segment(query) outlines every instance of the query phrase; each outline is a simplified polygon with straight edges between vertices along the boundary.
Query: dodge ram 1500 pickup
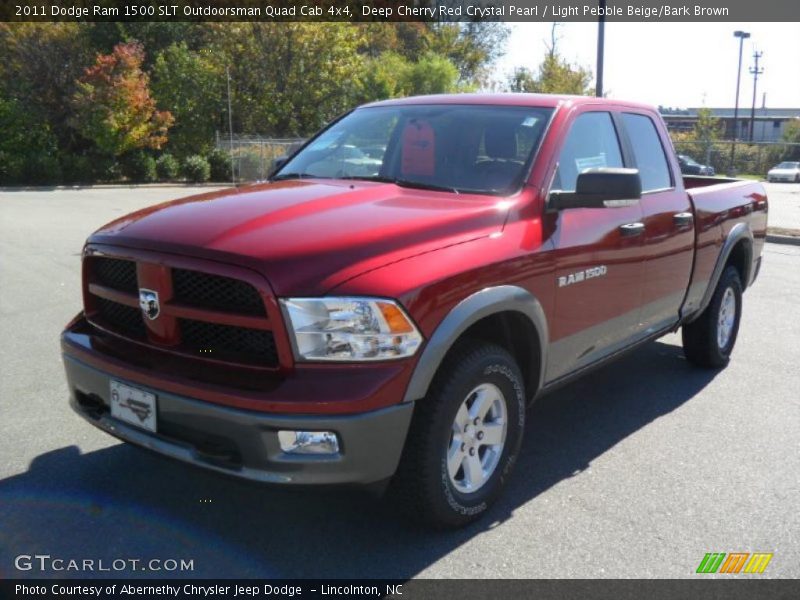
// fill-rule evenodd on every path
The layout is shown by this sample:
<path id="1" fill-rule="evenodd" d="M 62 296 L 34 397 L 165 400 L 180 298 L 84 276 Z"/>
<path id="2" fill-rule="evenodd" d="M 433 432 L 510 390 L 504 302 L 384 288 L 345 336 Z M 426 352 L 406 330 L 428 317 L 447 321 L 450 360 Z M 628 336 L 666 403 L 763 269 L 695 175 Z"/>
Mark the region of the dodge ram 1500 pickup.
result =
<path id="1" fill-rule="evenodd" d="M 767 226 L 767 197 L 759 183 L 683 176 L 662 119 L 651 107 L 605 99 L 513 94 L 429 96 L 379 102 L 358 108 L 337 119 L 280 164 L 268 182 L 195 196 L 151 207 L 113 221 L 90 236 L 83 251 L 83 309 L 61 336 L 72 409 L 93 425 L 121 439 L 184 462 L 255 481 L 289 486 L 352 484 L 393 489 L 407 511 L 437 526 L 458 527 L 484 514 L 507 482 L 522 442 L 527 405 L 541 395 L 639 345 L 680 328 L 687 360 L 707 369 L 725 367 L 734 348 L 742 310 L 742 293 L 757 277 Z"/>

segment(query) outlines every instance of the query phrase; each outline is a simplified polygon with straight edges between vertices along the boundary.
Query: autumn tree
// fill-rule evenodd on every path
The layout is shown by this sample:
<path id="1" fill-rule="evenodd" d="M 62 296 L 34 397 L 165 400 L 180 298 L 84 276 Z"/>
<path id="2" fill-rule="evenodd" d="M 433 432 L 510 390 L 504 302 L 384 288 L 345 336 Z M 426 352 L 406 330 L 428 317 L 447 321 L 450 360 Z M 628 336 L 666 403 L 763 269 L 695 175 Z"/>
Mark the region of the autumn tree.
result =
<path id="1" fill-rule="evenodd" d="M 149 77 L 141 69 L 144 58 L 144 49 L 138 42 L 116 44 L 111 54 L 97 56 L 95 64 L 87 69 L 77 83 L 78 88 L 72 99 L 73 116 L 71 123 L 86 138 L 92 141 L 101 152 L 116 157 L 134 150 L 147 148 L 158 149 L 167 141 L 167 131 L 174 121 L 170 112 L 157 110 L 149 88 Z"/>

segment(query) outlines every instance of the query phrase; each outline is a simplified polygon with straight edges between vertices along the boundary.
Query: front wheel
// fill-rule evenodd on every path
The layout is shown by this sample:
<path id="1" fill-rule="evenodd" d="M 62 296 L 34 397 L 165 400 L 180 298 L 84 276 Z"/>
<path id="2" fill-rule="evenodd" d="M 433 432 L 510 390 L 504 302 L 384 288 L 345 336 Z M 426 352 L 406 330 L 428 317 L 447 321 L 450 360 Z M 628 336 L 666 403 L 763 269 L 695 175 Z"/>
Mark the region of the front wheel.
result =
<path id="1" fill-rule="evenodd" d="M 488 510 L 503 489 L 517 457 L 522 440 L 525 414 L 525 397 L 523 380 L 516 362 L 507 351 L 497 345 L 470 341 L 456 350 L 443 365 L 426 398 L 418 401 L 402 459 L 393 483 L 401 508 L 415 519 L 438 528 L 459 527 L 477 519 Z"/>
<path id="2" fill-rule="evenodd" d="M 737 337 L 740 322 L 742 305 L 742 286 L 738 271 L 735 267 L 727 266 L 722 275 L 709 305 L 697 320 L 682 326 L 682 338 L 685 356 L 691 362 L 699 366 L 713 368 L 724 367 L 728 362 Z"/>

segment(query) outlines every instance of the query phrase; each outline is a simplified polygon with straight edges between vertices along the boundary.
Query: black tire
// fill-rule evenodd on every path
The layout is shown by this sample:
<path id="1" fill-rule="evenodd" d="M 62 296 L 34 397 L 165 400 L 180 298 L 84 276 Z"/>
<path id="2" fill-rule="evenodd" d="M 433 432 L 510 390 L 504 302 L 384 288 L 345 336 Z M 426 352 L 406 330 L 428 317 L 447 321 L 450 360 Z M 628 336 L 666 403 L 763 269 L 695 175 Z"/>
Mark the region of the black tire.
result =
<path id="1" fill-rule="evenodd" d="M 425 398 L 417 402 L 399 468 L 392 482 L 392 493 L 400 508 L 415 521 L 441 529 L 461 527 L 481 517 L 499 496 L 508 479 L 518 455 L 523 436 L 525 413 L 525 393 L 523 379 L 516 363 L 510 354 L 500 346 L 483 342 L 469 341 L 456 348 L 441 367 Z M 482 387 L 501 391 L 505 405 L 505 442 L 491 473 L 473 492 L 465 493 L 457 488 L 448 471 L 448 452 L 454 443 L 453 432 L 459 408 L 477 396 L 471 392 Z M 477 448 L 479 460 L 485 460 L 485 449 Z M 466 472 L 459 471 L 465 478 Z"/>
<path id="2" fill-rule="evenodd" d="M 742 310 L 742 286 L 739 274 L 736 268 L 728 265 L 724 270 L 715 290 L 709 305 L 696 321 L 682 326 L 682 337 L 684 352 L 687 359 L 695 365 L 708 368 L 720 368 L 727 365 L 737 337 Z M 732 328 L 725 343 L 720 344 L 720 313 L 727 291 L 733 294 L 735 305 Z"/>

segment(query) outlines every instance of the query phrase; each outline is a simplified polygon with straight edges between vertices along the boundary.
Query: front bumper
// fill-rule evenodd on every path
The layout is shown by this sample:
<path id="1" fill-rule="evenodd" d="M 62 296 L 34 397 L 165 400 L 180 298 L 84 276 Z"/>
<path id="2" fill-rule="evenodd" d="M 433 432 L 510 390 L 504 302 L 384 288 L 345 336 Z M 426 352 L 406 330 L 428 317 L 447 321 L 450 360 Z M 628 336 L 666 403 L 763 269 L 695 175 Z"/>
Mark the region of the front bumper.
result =
<path id="1" fill-rule="evenodd" d="M 393 475 L 398 465 L 413 410 L 413 403 L 405 403 L 359 414 L 322 416 L 271 414 L 223 406 L 152 388 L 133 381 L 121 381 L 157 395 L 158 433 L 151 433 L 122 422 L 109 415 L 110 375 L 64 353 L 64 360 L 72 408 L 90 423 L 116 437 L 172 458 L 208 469 L 260 482 L 293 485 L 348 484 L 368 484 L 385 480 Z M 290 455 L 281 450 L 278 439 L 278 430 L 335 431 L 339 437 L 340 451 L 335 455 Z"/>

